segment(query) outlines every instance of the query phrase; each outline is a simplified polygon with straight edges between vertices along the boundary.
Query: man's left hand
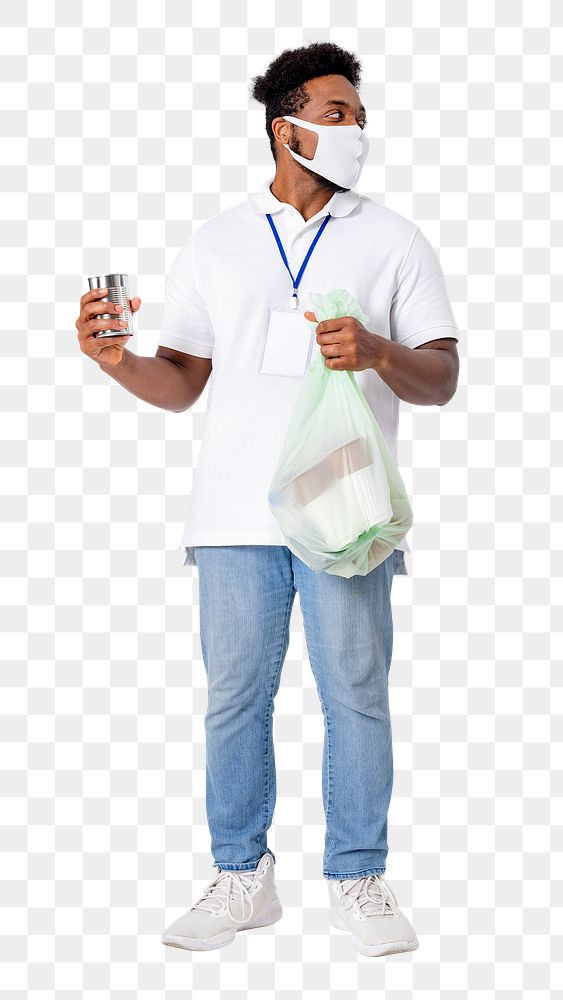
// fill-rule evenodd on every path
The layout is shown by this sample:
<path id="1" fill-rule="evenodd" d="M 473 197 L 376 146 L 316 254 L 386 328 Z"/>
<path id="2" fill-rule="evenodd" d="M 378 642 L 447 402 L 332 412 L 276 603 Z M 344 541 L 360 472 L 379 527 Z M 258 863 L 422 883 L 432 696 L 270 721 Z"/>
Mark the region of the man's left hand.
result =
<path id="1" fill-rule="evenodd" d="M 321 321 L 316 328 L 316 340 L 325 359 L 325 366 L 334 370 L 343 370 L 360 371 L 375 367 L 383 338 L 371 333 L 355 317 L 348 316 L 339 318 Z M 304 316 L 308 321 L 316 322 L 316 315 L 310 311 L 305 311 Z"/>

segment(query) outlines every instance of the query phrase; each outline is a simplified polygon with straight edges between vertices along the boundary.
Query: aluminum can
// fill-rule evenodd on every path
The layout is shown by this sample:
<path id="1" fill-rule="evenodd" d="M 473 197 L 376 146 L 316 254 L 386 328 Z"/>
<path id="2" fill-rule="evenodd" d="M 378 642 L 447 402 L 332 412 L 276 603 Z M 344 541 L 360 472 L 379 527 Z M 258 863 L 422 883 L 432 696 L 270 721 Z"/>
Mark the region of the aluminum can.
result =
<path id="1" fill-rule="evenodd" d="M 127 326 L 119 330 L 110 329 L 93 333 L 95 337 L 133 336 L 134 328 L 133 315 L 129 309 L 128 274 L 110 274 L 88 277 L 90 290 L 97 288 L 108 288 L 108 295 L 100 301 L 109 301 L 123 306 L 123 310 L 120 314 L 112 313 L 97 314 L 100 319 L 122 319 L 127 321 Z"/>

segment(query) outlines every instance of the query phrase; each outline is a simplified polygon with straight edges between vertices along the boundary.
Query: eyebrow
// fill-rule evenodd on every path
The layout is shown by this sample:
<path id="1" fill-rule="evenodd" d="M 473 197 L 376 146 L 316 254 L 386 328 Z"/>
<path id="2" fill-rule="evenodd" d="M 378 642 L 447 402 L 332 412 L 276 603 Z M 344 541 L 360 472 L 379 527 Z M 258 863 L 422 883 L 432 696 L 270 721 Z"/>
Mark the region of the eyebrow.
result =
<path id="1" fill-rule="evenodd" d="M 332 99 L 327 101 L 326 101 L 324 106 L 329 105 L 339 105 L 348 108 L 353 107 L 347 101 L 340 99 Z M 361 104 L 359 109 L 365 113 L 366 111 L 365 107 Z"/>

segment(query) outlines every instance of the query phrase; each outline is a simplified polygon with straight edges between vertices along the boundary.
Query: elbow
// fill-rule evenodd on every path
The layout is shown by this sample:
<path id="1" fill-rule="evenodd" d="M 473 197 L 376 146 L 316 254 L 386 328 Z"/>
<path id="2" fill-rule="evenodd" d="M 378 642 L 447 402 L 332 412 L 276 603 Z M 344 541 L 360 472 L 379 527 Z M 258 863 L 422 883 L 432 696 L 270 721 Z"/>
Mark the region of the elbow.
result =
<path id="1" fill-rule="evenodd" d="M 439 406 L 444 406 L 451 401 L 457 390 L 457 376 L 455 381 L 445 388 L 443 393 L 438 403 Z"/>
<path id="2" fill-rule="evenodd" d="M 444 380 L 441 387 L 440 398 L 438 405 L 443 406 L 450 402 L 457 390 L 459 371 L 459 363 L 456 357 L 455 359 L 454 358 L 455 363 L 450 365 L 447 377 Z"/>

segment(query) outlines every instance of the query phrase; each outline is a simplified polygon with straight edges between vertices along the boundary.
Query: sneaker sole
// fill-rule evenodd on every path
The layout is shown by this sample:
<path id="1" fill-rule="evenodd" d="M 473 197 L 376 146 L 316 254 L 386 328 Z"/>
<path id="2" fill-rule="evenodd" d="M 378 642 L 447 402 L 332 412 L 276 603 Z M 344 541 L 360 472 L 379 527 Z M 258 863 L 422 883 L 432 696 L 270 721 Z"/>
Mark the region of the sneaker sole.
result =
<path id="1" fill-rule="evenodd" d="M 164 945 L 189 950 L 204 951 L 218 949 L 232 942 L 238 932 L 271 925 L 280 920 L 283 914 L 282 908 L 279 899 L 274 899 L 249 921 L 225 931 L 211 938 L 203 939 L 182 937 L 170 935 L 163 935 L 161 939 Z"/>
<path id="2" fill-rule="evenodd" d="M 387 955 L 413 951 L 419 947 L 419 942 L 408 941 L 404 939 L 371 946 L 366 944 L 355 937 L 346 924 L 341 924 L 335 914 L 330 912 L 330 922 L 333 927 L 351 934 L 353 943 L 358 951 L 362 954 L 368 957 L 382 957 Z"/>

